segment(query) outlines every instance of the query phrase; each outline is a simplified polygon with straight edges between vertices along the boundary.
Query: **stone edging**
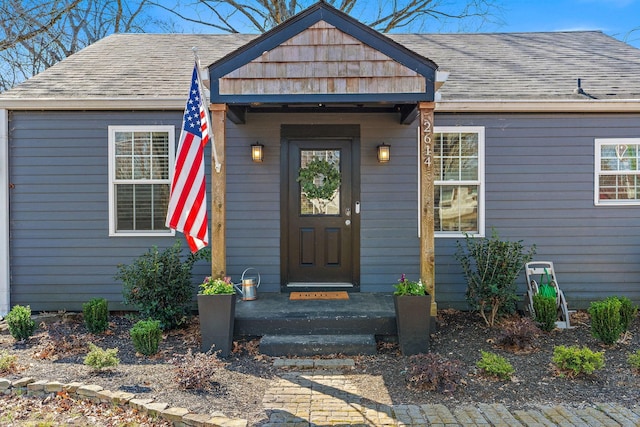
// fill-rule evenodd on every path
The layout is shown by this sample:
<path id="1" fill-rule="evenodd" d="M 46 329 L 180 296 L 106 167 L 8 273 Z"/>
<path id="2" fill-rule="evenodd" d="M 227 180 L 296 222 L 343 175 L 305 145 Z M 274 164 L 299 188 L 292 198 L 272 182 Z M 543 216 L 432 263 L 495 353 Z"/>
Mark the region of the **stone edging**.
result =
<path id="1" fill-rule="evenodd" d="M 307 369 L 352 369 L 356 366 L 354 360 L 349 358 L 345 359 L 321 359 L 299 358 L 278 358 L 274 360 L 273 366 L 277 368 L 290 368 L 306 370 Z"/>
<path id="2" fill-rule="evenodd" d="M 138 399 L 134 393 L 119 391 L 113 392 L 96 385 L 88 385 L 78 382 L 64 384 L 56 381 L 38 380 L 27 377 L 14 381 L 4 378 L 0 378 L 0 394 L 9 394 L 33 396 L 43 396 L 64 391 L 72 397 L 89 400 L 95 403 L 107 403 L 128 406 L 150 416 L 156 416 L 172 422 L 174 426 L 181 427 L 247 427 L 247 420 L 241 419 L 231 419 L 221 415 L 211 415 L 192 413 L 187 408 L 171 407 L 166 403 L 157 402 L 153 399 Z"/>

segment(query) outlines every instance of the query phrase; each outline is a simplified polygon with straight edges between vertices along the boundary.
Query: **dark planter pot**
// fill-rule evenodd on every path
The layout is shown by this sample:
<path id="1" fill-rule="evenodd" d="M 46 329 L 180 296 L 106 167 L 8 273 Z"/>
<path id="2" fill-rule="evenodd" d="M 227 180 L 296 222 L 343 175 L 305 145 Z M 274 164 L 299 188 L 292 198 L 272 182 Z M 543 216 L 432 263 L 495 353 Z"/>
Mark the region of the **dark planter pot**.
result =
<path id="1" fill-rule="evenodd" d="M 236 301 L 236 294 L 231 295 L 197 295 L 200 327 L 202 343 L 201 350 L 207 353 L 213 346 L 213 351 L 219 351 L 220 356 L 226 357 L 230 354 L 232 347 L 234 324 Z"/>
<path id="2" fill-rule="evenodd" d="M 430 295 L 422 296 L 398 296 L 394 295 L 394 302 L 399 345 L 401 351 L 403 355 L 413 355 L 421 353 L 425 353 L 429 352 L 430 316 L 431 299 Z"/>

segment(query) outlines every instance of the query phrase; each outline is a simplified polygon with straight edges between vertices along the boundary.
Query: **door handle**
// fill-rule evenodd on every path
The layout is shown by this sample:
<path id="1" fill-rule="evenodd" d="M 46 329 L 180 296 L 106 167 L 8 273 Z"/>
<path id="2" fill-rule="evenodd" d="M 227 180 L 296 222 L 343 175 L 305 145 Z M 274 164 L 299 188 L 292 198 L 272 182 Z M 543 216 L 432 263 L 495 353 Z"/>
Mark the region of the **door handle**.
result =
<path id="1" fill-rule="evenodd" d="M 352 220 L 349 219 L 345 220 L 345 224 L 346 226 L 350 226 L 351 225 L 351 221 Z"/>
<path id="2" fill-rule="evenodd" d="M 346 208 L 345 210 L 345 214 L 347 217 L 351 216 L 351 210 L 350 208 Z"/>

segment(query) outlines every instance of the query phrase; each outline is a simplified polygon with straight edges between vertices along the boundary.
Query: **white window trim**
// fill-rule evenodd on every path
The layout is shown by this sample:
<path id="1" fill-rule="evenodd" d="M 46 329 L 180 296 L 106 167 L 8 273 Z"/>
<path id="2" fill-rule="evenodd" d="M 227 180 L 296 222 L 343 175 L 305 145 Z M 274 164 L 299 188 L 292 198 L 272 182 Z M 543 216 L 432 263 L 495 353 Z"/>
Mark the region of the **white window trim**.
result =
<path id="1" fill-rule="evenodd" d="M 169 125 L 151 125 L 149 126 L 142 125 L 138 126 L 108 126 L 108 133 L 109 181 L 109 237 L 150 237 L 157 236 L 166 237 L 175 235 L 175 230 L 171 229 L 167 230 L 124 232 L 118 232 L 116 229 L 115 182 L 115 136 L 116 132 L 167 132 L 169 137 L 169 183 L 172 179 L 175 159 L 175 126 Z"/>
<path id="2" fill-rule="evenodd" d="M 456 183 L 463 184 L 478 185 L 478 232 L 467 234 L 472 237 L 485 237 L 485 127 L 479 126 L 434 126 L 434 133 L 476 133 L 478 136 L 478 181 L 455 181 Z M 437 238 L 464 238 L 466 233 L 458 232 L 449 232 L 435 231 L 434 236 Z M 434 180 L 434 185 L 446 185 L 447 181 Z"/>
<path id="3" fill-rule="evenodd" d="M 600 171 L 601 161 L 601 146 L 604 145 L 622 144 L 631 145 L 640 145 L 640 138 L 604 138 L 600 139 L 595 139 L 594 150 L 595 148 L 594 179 L 594 206 L 636 206 L 640 205 L 640 200 L 623 200 L 601 201 L 599 195 L 600 195 L 599 178 L 601 174 L 608 171 Z M 638 171 L 630 171 L 635 175 L 639 173 Z M 611 174 L 612 170 L 607 173 Z"/>

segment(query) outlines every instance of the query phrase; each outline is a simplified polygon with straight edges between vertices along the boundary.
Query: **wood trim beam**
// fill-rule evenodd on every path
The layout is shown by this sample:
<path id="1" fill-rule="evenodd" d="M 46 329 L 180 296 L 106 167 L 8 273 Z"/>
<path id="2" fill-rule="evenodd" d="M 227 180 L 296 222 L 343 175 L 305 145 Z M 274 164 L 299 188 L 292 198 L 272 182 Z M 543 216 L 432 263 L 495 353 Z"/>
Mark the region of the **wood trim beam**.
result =
<path id="1" fill-rule="evenodd" d="M 433 148 L 433 131 L 435 102 L 419 102 L 418 107 L 420 120 L 419 131 L 420 167 L 420 187 L 419 191 L 421 211 L 420 220 L 420 277 L 427 291 L 431 296 L 431 316 L 435 318 L 437 311 L 435 280 L 435 252 L 434 223 L 434 171 Z"/>
<path id="2" fill-rule="evenodd" d="M 226 276 L 226 164 L 225 160 L 226 154 L 226 122 L 227 104 L 211 104 L 210 107 L 212 119 L 211 128 L 212 126 L 213 139 L 212 144 L 215 144 L 217 151 L 218 159 L 221 165 L 220 173 L 215 171 L 215 161 L 212 153 L 211 164 L 211 230 L 210 237 L 211 259 L 211 268 L 212 277 L 219 278 Z"/>
<path id="3" fill-rule="evenodd" d="M 414 122 L 418 116 L 418 109 L 416 104 L 405 104 L 400 106 L 400 111 L 401 115 L 400 119 L 400 123 L 403 124 L 408 125 Z"/>
<path id="4" fill-rule="evenodd" d="M 237 124 L 246 124 L 246 115 L 247 107 L 243 106 L 236 106 L 230 105 L 227 112 L 227 116 L 232 123 Z"/>

